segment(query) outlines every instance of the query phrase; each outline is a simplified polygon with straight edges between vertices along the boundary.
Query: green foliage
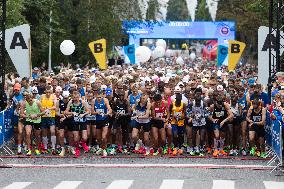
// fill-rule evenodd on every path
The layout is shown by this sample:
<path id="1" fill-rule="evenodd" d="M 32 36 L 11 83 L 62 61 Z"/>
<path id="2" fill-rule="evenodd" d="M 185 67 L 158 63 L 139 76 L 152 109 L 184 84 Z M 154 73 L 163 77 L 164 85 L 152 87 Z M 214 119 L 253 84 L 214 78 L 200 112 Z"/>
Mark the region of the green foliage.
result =
<path id="1" fill-rule="evenodd" d="M 185 0 L 178 0 L 180 1 L 174 0 L 169 0 L 168 5 L 168 7 L 167 20 L 178 21 L 186 20 L 190 20 L 189 14 L 187 9 L 187 5 Z"/>

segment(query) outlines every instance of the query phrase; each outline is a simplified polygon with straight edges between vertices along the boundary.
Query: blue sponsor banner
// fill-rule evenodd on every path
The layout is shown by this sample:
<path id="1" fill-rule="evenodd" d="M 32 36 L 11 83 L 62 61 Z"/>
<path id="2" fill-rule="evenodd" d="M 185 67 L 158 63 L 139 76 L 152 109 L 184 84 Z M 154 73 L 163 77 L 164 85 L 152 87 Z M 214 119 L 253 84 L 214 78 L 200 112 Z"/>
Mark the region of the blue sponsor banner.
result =
<path id="1" fill-rule="evenodd" d="M 2 146 L 4 142 L 4 137 L 5 131 L 4 127 L 5 129 L 4 124 L 4 112 L 0 112 L 0 148 Z"/>
<path id="2" fill-rule="evenodd" d="M 8 141 L 13 137 L 14 133 L 14 126 L 15 122 L 13 121 L 14 119 L 14 109 L 10 108 L 12 109 L 9 109 L 5 110 L 4 115 L 4 122 L 5 130 L 4 141 Z"/>
<path id="3" fill-rule="evenodd" d="M 274 151 L 280 160 L 281 162 L 282 160 L 282 138 L 281 127 L 282 125 L 280 124 L 282 123 L 277 120 L 273 121 L 272 131 L 271 135 L 272 133 L 272 147 Z"/>
<path id="4" fill-rule="evenodd" d="M 220 67 L 224 64 L 225 64 L 225 61 L 228 56 L 228 47 L 223 45 L 219 45 L 218 48 L 218 59 L 217 57 L 218 61 L 217 66 Z"/>
<path id="5" fill-rule="evenodd" d="M 126 56 L 127 55 L 129 59 L 131 64 L 135 64 L 135 46 L 133 43 L 132 45 L 124 46 L 124 51 Z"/>

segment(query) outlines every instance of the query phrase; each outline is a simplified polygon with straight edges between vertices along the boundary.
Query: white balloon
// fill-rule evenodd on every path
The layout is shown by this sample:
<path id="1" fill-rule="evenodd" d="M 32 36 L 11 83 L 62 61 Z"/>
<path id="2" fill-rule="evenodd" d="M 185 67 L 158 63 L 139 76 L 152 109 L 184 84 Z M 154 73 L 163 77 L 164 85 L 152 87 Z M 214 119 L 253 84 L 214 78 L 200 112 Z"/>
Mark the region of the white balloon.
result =
<path id="1" fill-rule="evenodd" d="M 169 57 L 173 56 L 174 52 L 170 49 L 167 49 L 165 53 L 165 56 L 169 58 Z"/>
<path id="2" fill-rule="evenodd" d="M 157 40 L 156 45 L 157 47 L 160 46 L 164 48 L 165 50 L 167 46 L 167 45 L 166 41 L 162 39 L 158 39 L 160 40 Z"/>
<path id="3" fill-rule="evenodd" d="M 65 40 L 61 43 L 60 48 L 60 49 L 63 54 L 68 56 L 69 55 L 73 54 L 74 50 L 75 52 L 75 47 L 74 43 L 70 40 Z"/>
<path id="4" fill-rule="evenodd" d="M 157 46 L 153 52 L 153 58 L 160 58 L 164 56 L 165 54 L 165 49 L 163 47 L 159 46 Z"/>
<path id="5" fill-rule="evenodd" d="M 150 59 L 151 55 L 151 51 L 148 47 L 144 46 L 140 46 L 136 49 L 135 54 L 137 62 L 142 62 L 140 63 L 146 62 Z"/>
<path id="6" fill-rule="evenodd" d="M 190 55 L 190 59 L 193 60 L 197 59 L 196 58 L 196 54 L 195 53 L 191 53 Z"/>
<path id="7" fill-rule="evenodd" d="M 184 61 L 182 57 L 178 57 L 176 60 L 176 64 L 177 63 L 181 65 L 185 64 L 184 63 Z"/>

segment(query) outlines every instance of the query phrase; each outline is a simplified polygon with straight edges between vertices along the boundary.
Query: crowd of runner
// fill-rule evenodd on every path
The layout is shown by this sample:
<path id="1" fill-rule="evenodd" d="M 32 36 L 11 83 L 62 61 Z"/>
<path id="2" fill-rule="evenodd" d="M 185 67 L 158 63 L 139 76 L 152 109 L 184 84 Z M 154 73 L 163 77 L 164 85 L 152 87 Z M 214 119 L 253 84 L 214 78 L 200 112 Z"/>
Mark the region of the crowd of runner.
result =
<path id="1" fill-rule="evenodd" d="M 62 66 L 59 74 L 49 73 L 34 67 L 32 78 L 20 78 L 12 73 L 7 75 L 6 83 L 7 95 L 7 108 L 14 108 L 14 122 L 16 130 L 17 154 L 33 155 L 48 154 L 65 156 L 69 153 L 80 157 L 80 152 L 91 153 L 104 156 L 133 153 L 148 156 L 155 156 L 159 154 L 201 156 L 211 154 L 215 157 L 224 156 L 251 155 L 266 158 L 265 139 L 265 124 L 268 117 L 282 121 L 284 93 L 281 88 L 284 73 L 278 73 L 273 92 L 274 97 L 271 103 L 264 86 L 258 83 L 255 68 L 250 65 L 245 65 L 233 72 L 228 72 L 225 67 L 218 68 L 210 63 L 206 64 L 201 60 L 190 62 L 185 61 L 184 65 L 175 64 L 175 58 L 169 61 L 159 61 L 137 65 L 113 66 L 104 71 L 93 68 L 71 69 Z"/>

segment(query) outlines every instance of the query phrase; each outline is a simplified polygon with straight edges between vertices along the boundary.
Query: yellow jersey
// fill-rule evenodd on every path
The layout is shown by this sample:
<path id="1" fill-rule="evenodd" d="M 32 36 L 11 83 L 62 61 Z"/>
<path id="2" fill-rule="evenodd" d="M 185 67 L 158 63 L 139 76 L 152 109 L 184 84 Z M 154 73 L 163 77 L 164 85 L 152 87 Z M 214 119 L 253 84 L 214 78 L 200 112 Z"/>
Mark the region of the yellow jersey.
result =
<path id="1" fill-rule="evenodd" d="M 56 97 L 54 95 L 50 95 L 50 96 L 48 99 L 45 94 L 43 96 L 42 94 L 41 101 L 41 105 L 43 109 L 51 108 L 55 106 L 54 101 Z M 46 112 L 47 113 L 42 116 L 43 117 L 49 117 L 54 118 L 55 116 L 55 110 L 50 110 Z"/>
<path id="2" fill-rule="evenodd" d="M 181 104 L 178 108 L 176 105 L 176 102 L 173 102 L 172 112 L 172 116 L 173 115 L 178 118 L 177 120 L 174 118 L 172 119 L 171 124 L 175 124 L 179 126 L 184 126 L 184 104 L 182 101 Z"/>

